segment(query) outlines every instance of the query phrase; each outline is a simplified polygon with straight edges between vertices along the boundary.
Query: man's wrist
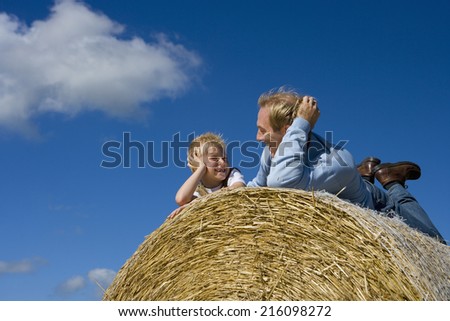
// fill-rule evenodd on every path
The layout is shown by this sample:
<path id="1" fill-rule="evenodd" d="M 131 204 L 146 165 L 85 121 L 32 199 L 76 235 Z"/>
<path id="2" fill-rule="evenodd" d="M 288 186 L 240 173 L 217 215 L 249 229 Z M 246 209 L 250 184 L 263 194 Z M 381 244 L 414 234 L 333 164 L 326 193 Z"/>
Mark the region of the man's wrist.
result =
<path id="1" fill-rule="evenodd" d="M 305 132 L 305 133 L 309 133 L 311 130 L 311 126 L 309 122 L 307 120 L 300 116 L 297 116 L 294 120 L 292 125 L 295 127 L 293 128 L 299 129 Z"/>

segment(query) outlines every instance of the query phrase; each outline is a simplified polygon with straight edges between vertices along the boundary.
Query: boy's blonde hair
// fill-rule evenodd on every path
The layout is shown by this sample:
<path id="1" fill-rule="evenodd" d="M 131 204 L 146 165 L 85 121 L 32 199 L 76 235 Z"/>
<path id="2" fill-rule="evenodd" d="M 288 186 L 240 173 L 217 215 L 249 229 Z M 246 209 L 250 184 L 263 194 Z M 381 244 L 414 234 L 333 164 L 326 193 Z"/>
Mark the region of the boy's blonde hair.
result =
<path id="1" fill-rule="evenodd" d="M 298 109 L 303 98 L 303 97 L 294 91 L 285 87 L 281 87 L 277 90 L 271 90 L 261 95 L 258 100 L 258 104 L 260 108 L 269 108 L 270 110 L 269 118 L 270 124 L 274 131 L 278 131 L 286 125 L 291 125 L 294 119 L 296 118 Z"/>
<path id="2" fill-rule="evenodd" d="M 226 146 L 225 142 L 221 136 L 217 134 L 211 132 L 207 132 L 194 138 L 190 144 L 188 150 L 188 165 L 193 172 L 197 169 L 198 165 L 195 160 L 194 156 L 202 156 L 204 151 L 211 146 L 215 146 L 222 149 L 224 156 L 226 151 Z"/>

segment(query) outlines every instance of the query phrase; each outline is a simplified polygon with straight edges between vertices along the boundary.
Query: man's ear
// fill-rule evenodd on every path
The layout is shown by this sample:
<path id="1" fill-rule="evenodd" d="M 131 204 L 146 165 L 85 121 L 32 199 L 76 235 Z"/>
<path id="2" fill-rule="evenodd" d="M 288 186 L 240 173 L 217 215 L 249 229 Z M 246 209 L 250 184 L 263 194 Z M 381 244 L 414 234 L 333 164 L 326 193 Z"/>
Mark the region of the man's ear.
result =
<path id="1" fill-rule="evenodd" d="M 281 129 L 282 134 L 285 135 L 287 130 L 290 126 L 291 125 L 288 124 L 284 125 Z"/>

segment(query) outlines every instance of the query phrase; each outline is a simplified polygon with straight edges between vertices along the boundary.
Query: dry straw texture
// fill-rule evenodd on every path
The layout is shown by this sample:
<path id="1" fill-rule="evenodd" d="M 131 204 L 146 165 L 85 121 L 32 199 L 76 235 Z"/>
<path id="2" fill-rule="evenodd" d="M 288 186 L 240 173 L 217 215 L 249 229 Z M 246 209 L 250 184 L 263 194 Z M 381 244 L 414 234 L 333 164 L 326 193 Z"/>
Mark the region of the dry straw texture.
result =
<path id="1" fill-rule="evenodd" d="M 448 247 L 411 229 L 398 219 L 388 218 L 372 211 L 364 210 L 326 193 L 311 193 L 297 190 L 262 188 L 241 188 L 234 190 L 224 190 L 211 194 L 192 203 L 176 218 L 167 220 L 162 226 L 149 235 L 118 273 L 115 279 L 104 295 L 104 300 L 207 300 L 269 300 L 273 301 L 324 300 L 450 300 L 450 251 Z"/>

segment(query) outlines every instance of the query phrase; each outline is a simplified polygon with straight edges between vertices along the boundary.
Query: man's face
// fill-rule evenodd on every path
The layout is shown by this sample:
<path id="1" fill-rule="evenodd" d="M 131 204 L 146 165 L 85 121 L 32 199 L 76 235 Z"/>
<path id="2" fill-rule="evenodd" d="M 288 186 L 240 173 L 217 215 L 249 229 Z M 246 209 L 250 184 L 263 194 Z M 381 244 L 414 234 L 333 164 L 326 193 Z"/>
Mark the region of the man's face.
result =
<path id="1" fill-rule="evenodd" d="M 257 120 L 257 127 L 258 129 L 256 137 L 257 141 L 262 142 L 266 145 L 269 146 L 272 157 L 273 157 L 279 145 L 280 144 L 285 133 L 286 132 L 282 130 L 278 131 L 274 131 L 270 124 L 269 117 L 270 112 L 269 108 L 263 108 L 265 107 L 259 109 Z"/>

